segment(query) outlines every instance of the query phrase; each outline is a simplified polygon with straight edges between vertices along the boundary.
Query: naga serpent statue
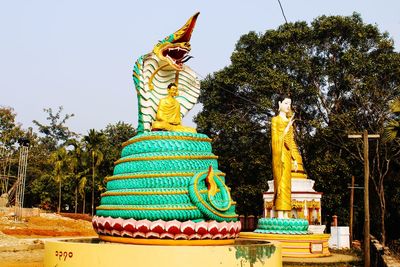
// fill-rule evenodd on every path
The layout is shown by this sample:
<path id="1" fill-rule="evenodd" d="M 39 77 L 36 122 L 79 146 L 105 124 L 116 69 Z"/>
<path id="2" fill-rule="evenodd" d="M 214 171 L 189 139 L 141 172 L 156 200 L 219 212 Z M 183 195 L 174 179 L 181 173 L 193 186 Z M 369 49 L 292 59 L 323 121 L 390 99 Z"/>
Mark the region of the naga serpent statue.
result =
<path id="1" fill-rule="evenodd" d="M 107 189 L 101 196 L 101 204 L 97 208 L 92 224 L 102 240 L 132 243 L 145 241 L 149 244 L 153 244 L 155 239 L 168 239 L 175 245 L 178 240 L 215 242 L 232 243 L 241 230 L 235 211 L 236 203 L 231 199 L 230 190 L 225 183 L 225 174 L 218 170 L 217 156 L 212 153 L 211 140 L 206 134 L 197 133 L 193 128 L 181 126 L 181 118 L 196 104 L 200 91 L 200 83 L 194 71 L 184 64 L 189 59 L 190 45 L 189 41 L 199 13 L 195 13 L 184 26 L 158 43 L 150 53 L 139 57 L 134 66 L 133 77 L 138 99 L 138 134 L 124 143 L 120 159 L 116 161 L 113 175 L 105 178 Z M 114 239 L 119 236 L 123 239 Z"/>

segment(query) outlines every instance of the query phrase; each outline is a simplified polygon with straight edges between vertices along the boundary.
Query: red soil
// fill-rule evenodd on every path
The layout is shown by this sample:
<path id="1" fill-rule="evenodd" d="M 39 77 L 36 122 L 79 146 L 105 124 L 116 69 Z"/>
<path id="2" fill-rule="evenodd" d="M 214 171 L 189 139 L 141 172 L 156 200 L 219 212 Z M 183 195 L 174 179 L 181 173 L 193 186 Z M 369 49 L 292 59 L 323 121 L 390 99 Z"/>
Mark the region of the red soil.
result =
<path id="1" fill-rule="evenodd" d="M 96 236 L 96 234 L 92 227 L 90 216 L 85 214 L 61 214 L 62 216 L 55 214 L 40 214 L 42 216 L 25 218 L 22 222 L 15 222 L 13 218 L 4 216 L 4 214 L 0 214 L 0 266 L 9 267 L 39 267 L 43 266 L 44 249 L 25 250 L 17 251 L 7 251 L 1 250 L 2 246 L 14 246 L 18 249 L 24 241 L 34 238 L 85 236 Z"/>
<path id="2" fill-rule="evenodd" d="M 11 220 L 0 220 L 0 231 L 5 234 L 20 237 L 47 237 L 70 236 L 92 236 L 96 235 L 89 220 L 91 220 L 88 215 L 78 215 L 76 214 L 69 217 L 83 218 L 84 220 L 79 219 L 77 220 L 53 214 L 43 214 L 39 217 L 31 217 L 22 222 L 15 222 Z"/>

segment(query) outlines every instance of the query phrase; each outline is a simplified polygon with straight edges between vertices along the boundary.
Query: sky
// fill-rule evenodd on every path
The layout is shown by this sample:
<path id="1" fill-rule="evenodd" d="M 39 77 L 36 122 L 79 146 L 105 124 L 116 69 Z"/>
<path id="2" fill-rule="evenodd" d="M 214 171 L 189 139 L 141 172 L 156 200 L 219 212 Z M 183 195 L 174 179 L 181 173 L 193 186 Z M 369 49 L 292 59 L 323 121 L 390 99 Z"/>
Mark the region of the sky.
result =
<path id="1" fill-rule="evenodd" d="M 46 124 L 46 114 L 42 109 L 49 108 L 56 110 L 62 105 L 65 113 L 76 115 L 67 121 L 69 128 L 79 134 L 87 134 L 89 129 L 103 130 L 107 125 L 121 121 L 137 126 L 137 101 L 132 78 L 132 66 L 138 57 L 151 51 L 157 42 L 183 26 L 187 19 L 196 12 L 200 12 L 191 40 L 193 58 L 187 64 L 203 78 L 207 75 L 219 70 L 230 64 L 230 57 L 239 38 L 250 31 L 263 33 L 267 30 L 274 29 L 285 22 L 281 12 L 278 0 L 255 0 L 243 1 L 233 0 L 173 1 L 95 0 L 0 0 L 0 106 L 13 108 L 17 115 L 16 121 L 21 123 L 23 128 L 33 127 L 33 119 Z M 377 25 L 381 32 L 387 31 L 395 43 L 396 51 L 400 46 L 400 1 L 396 0 L 379 1 L 373 0 L 358 1 L 350 0 L 323 1 L 319 0 L 280 0 L 288 22 L 305 21 L 309 23 L 321 15 L 350 15 L 354 12 L 360 13 L 364 22 Z M 202 107 L 198 104 L 183 120 L 185 125 L 194 126 L 192 118 Z"/>

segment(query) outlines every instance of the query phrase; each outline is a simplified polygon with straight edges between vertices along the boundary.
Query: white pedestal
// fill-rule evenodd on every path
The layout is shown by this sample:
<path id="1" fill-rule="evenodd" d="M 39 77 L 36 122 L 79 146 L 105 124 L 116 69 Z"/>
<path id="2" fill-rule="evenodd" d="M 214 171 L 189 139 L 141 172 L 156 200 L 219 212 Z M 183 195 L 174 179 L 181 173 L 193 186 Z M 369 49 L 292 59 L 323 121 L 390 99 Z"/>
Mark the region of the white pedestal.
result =
<path id="1" fill-rule="evenodd" d="M 335 249 L 348 249 L 350 248 L 349 231 L 349 227 L 347 226 L 331 226 L 331 236 L 328 242 L 329 247 Z"/>
<path id="2" fill-rule="evenodd" d="M 315 181 L 310 179 L 299 179 L 293 178 L 291 181 L 291 190 L 292 194 L 298 192 L 316 192 L 313 188 Z M 275 181 L 271 180 L 267 182 L 269 187 L 267 193 L 274 192 L 274 182 Z"/>
<path id="3" fill-rule="evenodd" d="M 315 181 L 310 179 L 291 178 L 291 189 L 292 209 L 290 217 L 303 219 L 307 219 L 310 225 L 321 225 L 321 202 L 322 192 L 316 192 L 313 188 Z M 277 217 L 273 206 L 274 188 L 274 182 L 275 181 L 272 180 L 268 181 L 269 190 L 263 194 L 264 204 L 264 217 Z M 321 229 L 315 229 L 316 232 L 321 232 Z"/>
<path id="4" fill-rule="evenodd" d="M 313 234 L 323 234 L 325 230 L 326 226 L 327 225 L 309 225 L 308 231 Z"/>

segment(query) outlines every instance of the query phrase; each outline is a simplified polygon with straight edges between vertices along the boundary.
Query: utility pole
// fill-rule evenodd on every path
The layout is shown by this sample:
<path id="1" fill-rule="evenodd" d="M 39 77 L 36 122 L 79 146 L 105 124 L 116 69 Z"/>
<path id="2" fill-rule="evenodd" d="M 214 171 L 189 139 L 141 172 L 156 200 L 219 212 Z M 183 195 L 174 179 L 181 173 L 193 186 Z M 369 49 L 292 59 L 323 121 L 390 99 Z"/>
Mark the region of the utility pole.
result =
<path id="1" fill-rule="evenodd" d="M 349 230 L 350 238 L 350 247 L 352 247 L 353 237 L 353 212 L 354 194 L 354 186 L 355 178 L 353 174 L 352 176 L 351 186 L 350 203 L 350 232 Z"/>
<path id="2" fill-rule="evenodd" d="M 368 131 L 364 130 L 363 134 L 348 135 L 348 138 L 363 138 L 364 162 L 364 267 L 370 267 L 370 224 L 369 203 L 369 146 L 368 148 L 369 143 L 368 138 L 379 138 L 381 135 L 375 134 L 368 135 Z"/>
<path id="3" fill-rule="evenodd" d="M 95 186 L 94 185 L 95 181 L 94 176 L 95 178 L 95 162 L 94 164 L 95 157 L 95 153 L 96 152 L 92 151 L 92 196 L 91 211 L 91 215 L 93 216 L 95 212 L 94 209 L 95 209 L 94 206 L 94 190 Z"/>
<path id="4" fill-rule="evenodd" d="M 350 239 L 350 245 L 351 245 L 354 239 L 354 233 L 353 229 L 354 221 L 354 189 L 363 189 L 365 188 L 357 185 L 359 184 L 355 184 L 355 178 L 353 174 L 352 179 L 351 186 L 347 188 L 349 188 L 351 189 L 350 196 L 350 220 L 349 225 L 350 225 L 349 229 Z"/>

